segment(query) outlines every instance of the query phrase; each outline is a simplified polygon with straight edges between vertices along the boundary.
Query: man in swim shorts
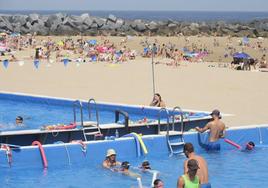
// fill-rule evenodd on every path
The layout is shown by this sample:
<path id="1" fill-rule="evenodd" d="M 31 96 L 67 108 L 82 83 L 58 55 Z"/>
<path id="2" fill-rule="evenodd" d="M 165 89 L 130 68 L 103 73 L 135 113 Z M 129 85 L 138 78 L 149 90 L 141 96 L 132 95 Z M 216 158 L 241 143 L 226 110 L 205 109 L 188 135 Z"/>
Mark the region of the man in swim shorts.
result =
<path id="1" fill-rule="evenodd" d="M 206 148 L 208 151 L 219 150 L 220 150 L 220 146 L 219 139 L 224 137 L 225 131 L 225 124 L 220 120 L 221 118 L 220 111 L 218 110 L 213 110 L 211 114 L 210 114 L 212 117 L 212 121 L 211 121 L 203 128 L 196 127 L 195 129 L 200 133 L 202 133 L 208 130 L 210 130 L 210 135 L 208 144 L 206 144 Z"/>
<path id="2" fill-rule="evenodd" d="M 117 161 L 116 160 L 116 153 L 114 149 L 108 149 L 107 151 L 106 158 L 103 162 L 103 167 L 109 169 L 115 169 L 114 167 L 121 165 L 121 163 Z"/>
<path id="3" fill-rule="evenodd" d="M 184 174 L 187 174 L 188 170 L 188 166 L 187 165 L 189 160 L 193 159 L 197 161 L 198 163 L 199 168 L 197 171 L 197 176 L 199 177 L 200 183 L 200 188 L 211 188 L 211 186 L 208 179 L 208 168 L 206 160 L 202 157 L 195 154 L 194 150 L 194 146 L 190 143 L 185 143 L 183 151 L 184 153 L 187 158 L 188 159 L 184 161 Z"/>

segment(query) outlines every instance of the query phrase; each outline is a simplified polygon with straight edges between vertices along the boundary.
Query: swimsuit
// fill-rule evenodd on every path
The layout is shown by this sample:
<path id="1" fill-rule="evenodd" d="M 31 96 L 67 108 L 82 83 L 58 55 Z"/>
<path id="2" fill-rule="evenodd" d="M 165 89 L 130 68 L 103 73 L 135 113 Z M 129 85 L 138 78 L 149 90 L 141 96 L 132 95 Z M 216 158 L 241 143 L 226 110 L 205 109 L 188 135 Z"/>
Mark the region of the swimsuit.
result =
<path id="1" fill-rule="evenodd" d="M 205 183 L 207 184 L 202 184 L 201 183 L 200 188 L 211 188 L 211 184 L 209 183 Z"/>
<path id="2" fill-rule="evenodd" d="M 212 142 L 208 142 L 208 144 L 206 146 L 206 150 L 209 151 L 216 151 L 220 150 L 220 144 L 219 139 L 218 141 Z"/>
<path id="3" fill-rule="evenodd" d="M 198 176 L 195 176 L 195 178 L 192 182 L 188 177 L 189 176 L 183 175 L 182 177 L 184 181 L 184 188 L 199 188 L 199 180 Z"/>

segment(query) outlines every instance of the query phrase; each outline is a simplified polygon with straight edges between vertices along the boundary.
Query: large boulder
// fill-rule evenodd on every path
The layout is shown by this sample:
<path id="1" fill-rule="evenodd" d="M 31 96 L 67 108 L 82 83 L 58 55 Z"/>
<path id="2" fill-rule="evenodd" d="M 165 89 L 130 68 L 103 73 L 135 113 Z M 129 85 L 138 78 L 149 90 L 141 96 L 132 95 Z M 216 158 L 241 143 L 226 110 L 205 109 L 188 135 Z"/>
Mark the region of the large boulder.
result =
<path id="1" fill-rule="evenodd" d="M 39 18 L 39 15 L 37 14 L 30 14 L 28 17 L 27 21 L 29 21 L 33 26 L 33 24 L 38 22 Z"/>
<path id="2" fill-rule="evenodd" d="M 141 20 L 133 20 L 135 21 L 131 23 L 131 27 L 134 29 L 139 32 L 144 32 L 146 30 L 146 26 L 144 22 Z"/>
<path id="3" fill-rule="evenodd" d="M 64 20 L 66 16 L 67 15 L 60 13 L 56 13 L 58 14 L 49 15 L 47 20 L 46 25 L 47 27 L 51 27 L 53 25 L 57 25 L 61 24 Z"/>
<path id="4" fill-rule="evenodd" d="M 68 26 L 72 28 L 75 28 L 77 26 L 74 22 L 74 20 L 70 17 L 66 17 L 62 23 L 62 25 L 64 25 Z"/>
<path id="5" fill-rule="evenodd" d="M 157 23 L 153 21 L 151 22 L 150 23 L 146 25 L 149 30 L 153 32 L 156 32 L 157 31 L 159 27 Z"/>
<path id="6" fill-rule="evenodd" d="M 86 26 L 91 26 L 93 24 L 94 20 L 91 16 L 90 18 L 90 16 L 87 12 L 86 14 L 83 14 L 80 16 L 82 20 L 83 24 L 88 25 Z"/>
<path id="7" fill-rule="evenodd" d="M 14 23 L 21 23 L 19 24 L 23 25 L 27 23 L 28 16 L 24 15 L 13 15 L 11 18 L 11 22 Z"/>
<path id="8" fill-rule="evenodd" d="M 101 28 L 104 24 L 105 26 L 106 21 L 107 20 L 102 18 L 96 17 L 93 18 L 93 23 L 91 26 L 92 28 L 92 25 L 94 26 L 97 25 L 97 28 Z"/>
<path id="9" fill-rule="evenodd" d="M 43 25 L 45 24 L 36 23 L 32 26 L 31 30 L 32 32 L 37 34 L 38 35 L 44 35 L 42 36 L 47 35 L 48 35 L 49 31 L 50 30 Z"/>
<path id="10" fill-rule="evenodd" d="M 115 23 L 117 21 L 117 17 L 111 14 L 110 14 L 107 19 L 107 21 L 110 21 Z"/>
<path id="11" fill-rule="evenodd" d="M 0 29 L 8 31 L 13 31 L 13 27 L 12 24 L 7 20 L 9 19 L 5 19 L 7 18 L 1 16 L 0 19 Z"/>

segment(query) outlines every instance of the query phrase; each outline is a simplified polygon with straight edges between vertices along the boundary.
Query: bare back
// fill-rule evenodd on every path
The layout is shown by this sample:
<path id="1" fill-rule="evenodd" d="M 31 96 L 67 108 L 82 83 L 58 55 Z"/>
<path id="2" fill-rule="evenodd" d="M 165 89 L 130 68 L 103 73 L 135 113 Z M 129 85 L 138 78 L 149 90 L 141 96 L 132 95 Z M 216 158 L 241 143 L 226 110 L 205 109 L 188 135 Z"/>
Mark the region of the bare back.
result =
<path id="1" fill-rule="evenodd" d="M 197 176 L 199 177 L 200 181 L 201 184 L 205 184 L 208 183 L 208 167 L 206 162 L 204 158 L 200 156 L 195 155 L 193 156 L 192 156 L 184 162 L 184 174 L 186 174 L 188 170 L 187 166 L 188 160 L 193 159 L 197 160 L 199 165 L 199 168 L 197 172 Z"/>
<path id="2" fill-rule="evenodd" d="M 220 138 L 224 136 L 225 125 L 222 121 L 218 120 L 213 120 L 213 121 L 208 123 L 208 129 L 210 129 L 210 136 L 209 141 L 211 142 L 215 142 Z"/>

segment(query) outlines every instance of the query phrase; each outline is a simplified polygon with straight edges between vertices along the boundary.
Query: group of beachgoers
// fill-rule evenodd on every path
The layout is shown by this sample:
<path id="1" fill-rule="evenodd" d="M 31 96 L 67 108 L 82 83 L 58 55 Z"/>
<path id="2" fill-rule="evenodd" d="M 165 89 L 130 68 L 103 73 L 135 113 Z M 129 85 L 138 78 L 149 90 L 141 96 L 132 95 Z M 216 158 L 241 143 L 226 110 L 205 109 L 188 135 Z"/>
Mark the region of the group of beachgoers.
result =
<path id="1" fill-rule="evenodd" d="M 187 158 L 184 162 L 184 174 L 178 178 L 177 183 L 177 188 L 211 188 L 211 184 L 209 182 L 209 178 L 208 165 L 205 159 L 201 156 L 196 154 L 192 143 L 185 143 L 183 148 L 183 152 Z M 211 114 L 212 120 L 203 127 L 205 128 L 195 127 L 195 130 L 200 133 L 204 133 L 205 131 L 209 130 L 209 138 L 208 143 L 202 144 L 201 145 L 206 151 L 211 152 L 218 151 L 221 149 L 220 140 L 225 137 L 225 132 L 226 126 L 221 120 L 221 114 L 219 110 L 214 109 Z M 125 175 L 137 178 L 141 178 L 141 175 L 136 173 L 129 170 L 130 164 L 126 161 L 122 163 L 116 160 L 116 153 L 114 149 L 108 149 L 107 152 L 106 157 L 102 164 L 104 168 L 109 169 L 115 172 L 119 172 Z M 139 168 L 142 172 L 147 172 L 152 170 L 149 161 L 144 161 Z M 255 146 L 254 142 L 250 141 L 242 148 L 241 146 L 241 150 L 246 151 L 253 150 Z M 159 179 L 155 179 L 153 185 L 154 188 L 164 188 L 164 182 Z M 156 94 L 152 103 L 160 105 L 159 102 L 161 102 L 161 96 L 158 94 Z"/>
<path id="2" fill-rule="evenodd" d="M 214 53 L 214 49 L 209 49 L 199 38 L 197 42 L 190 42 L 190 37 L 184 37 L 184 45 L 182 48 L 173 42 L 162 43 L 155 39 L 153 40 L 147 37 L 139 42 L 144 51 L 137 52 L 138 50 L 128 48 L 128 41 L 132 40 L 131 36 L 124 37 L 118 45 L 112 42 L 106 37 L 101 37 L 99 41 L 94 39 L 88 40 L 82 36 L 79 38 L 66 37 L 66 39 L 56 40 L 51 37 L 40 39 L 36 36 L 30 34 L 26 35 L 12 34 L 10 35 L 3 33 L 0 36 L 0 55 L 5 57 L 0 58 L 2 61 L 7 60 L 11 62 L 15 62 L 32 61 L 37 60 L 45 63 L 64 62 L 75 62 L 80 63 L 95 62 L 124 63 L 133 60 L 138 56 L 150 58 L 153 56 L 158 59 L 155 60 L 155 64 L 164 64 L 169 66 L 178 67 L 183 62 L 204 62 L 206 57 Z M 252 42 L 244 43 L 239 41 L 239 48 L 242 48 L 241 52 L 246 51 L 250 49 L 263 54 L 259 59 L 254 58 L 246 59 L 241 62 L 243 66 L 249 64 L 249 68 L 253 67 L 253 69 L 262 68 L 268 68 L 266 57 L 267 48 L 264 45 L 262 39 L 254 43 Z M 238 50 L 238 48 L 234 46 L 235 42 L 231 37 L 228 37 L 223 53 L 219 58 L 219 62 L 223 62 L 225 58 L 232 57 Z M 16 56 L 16 51 L 23 51 L 29 49 L 34 49 L 31 56 L 23 59 Z M 240 64 L 233 61 L 232 63 L 228 64 L 228 67 L 239 70 Z M 223 45 L 215 38 L 212 45 L 216 48 Z"/>

